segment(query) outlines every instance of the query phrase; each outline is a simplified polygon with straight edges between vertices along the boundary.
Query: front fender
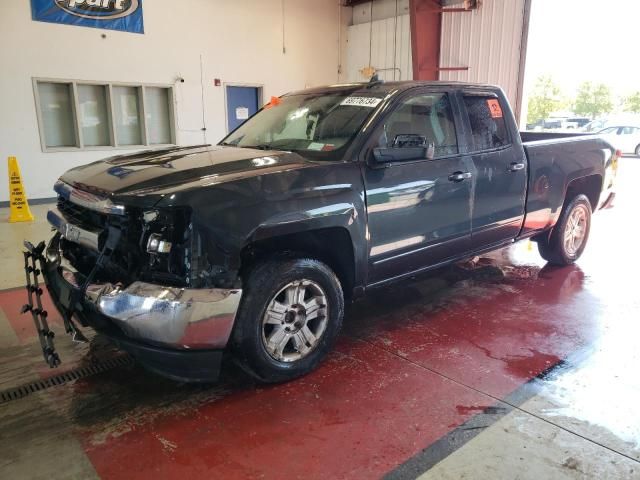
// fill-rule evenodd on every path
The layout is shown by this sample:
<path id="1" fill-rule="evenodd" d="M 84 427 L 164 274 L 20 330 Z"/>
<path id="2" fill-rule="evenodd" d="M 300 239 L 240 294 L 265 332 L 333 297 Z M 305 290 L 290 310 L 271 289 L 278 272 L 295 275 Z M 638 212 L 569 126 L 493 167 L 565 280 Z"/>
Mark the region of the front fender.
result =
<path id="1" fill-rule="evenodd" d="M 354 268 L 354 287 L 358 292 L 363 290 L 366 278 L 367 256 L 365 237 L 366 229 L 363 214 L 363 207 L 348 203 L 336 203 L 302 212 L 295 212 L 274 216 L 257 226 L 246 239 L 245 246 L 258 242 L 282 238 L 289 235 L 339 228 L 347 232 L 353 252 Z"/>
<path id="2" fill-rule="evenodd" d="M 319 229 L 339 227 L 346 229 L 352 241 L 354 256 L 356 285 L 363 285 L 366 272 L 366 212 L 362 180 L 358 166 L 355 162 L 320 162 L 308 168 L 296 169 L 284 169 L 268 174 L 218 183 L 173 194 L 164 199 L 162 205 L 187 205 L 191 208 L 193 229 L 201 234 L 203 251 L 207 249 L 221 260 L 214 262 L 231 272 L 239 270 L 242 251 L 251 243 L 281 236 Z"/>

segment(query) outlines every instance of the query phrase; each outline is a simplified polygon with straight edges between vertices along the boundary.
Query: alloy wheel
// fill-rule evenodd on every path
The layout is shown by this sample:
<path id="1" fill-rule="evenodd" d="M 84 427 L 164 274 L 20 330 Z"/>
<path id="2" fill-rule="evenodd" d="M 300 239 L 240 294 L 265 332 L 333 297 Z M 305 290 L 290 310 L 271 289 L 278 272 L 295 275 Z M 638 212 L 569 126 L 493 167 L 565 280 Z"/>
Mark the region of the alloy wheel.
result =
<path id="1" fill-rule="evenodd" d="M 568 218 L 565 228 L 564 236 L 563 240 L 566 253 L 572 257 L 576 256 L 584 242 L 587 232 L 588 213 L 584 205 L 577 205 Z"/>
<path id="2" fill-rule="evenodd" d="M 271 357 L 278 361 L 285 362 L 292 362 L 302 359 L 312 352 L 319 343 L 327 327 L 328 315 L 327 297 L 321 286 L 313 281 L 305 279 L 290 282 L 277 292 L 268 304 L 262 320 L 262 338 L 264 347 Z"/>

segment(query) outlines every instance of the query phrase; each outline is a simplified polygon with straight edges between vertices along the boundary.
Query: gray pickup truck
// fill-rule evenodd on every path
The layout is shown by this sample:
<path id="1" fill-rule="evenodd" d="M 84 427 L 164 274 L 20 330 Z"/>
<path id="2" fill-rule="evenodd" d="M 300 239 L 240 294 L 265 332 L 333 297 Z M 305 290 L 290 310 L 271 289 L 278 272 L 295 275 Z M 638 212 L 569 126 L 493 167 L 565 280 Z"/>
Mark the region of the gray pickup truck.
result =
<path id="1" fill-rule="evenodd" d="M 619 153 L 599 137 L 520 133 L 502 90 L 494 86 L 433 82 L 370 83 L 311 88 L 275 99 L 215 146 L 174 147 L 115 157 L 68 170 L 54 186 L 59 199 L 47 216 L 56 233 L 50 241 L 28 246 L 25 256 L 31 301 L 24 307 L 34 315 L 46 359 L 53 367 L 59 362 L 39 299 L 38 273 L 42 273 L 53 301 L 64 318 L 67 331 L 81 338 L 81 328 L 90 327 L 107 336 L 149 369 L 175 379 L 207 382 L 217 378 L 223 353 L 227 352 L 248 372 L 264 382 L 286 381 L 313 370 L 332 347 L 341 326 L 345 303 L 394 281 L 529 238 L 537 242 L 541 255 L 552 264 L 566 265 L 578 260 L 588 241 L 592 212 L 611 203 Z"/>

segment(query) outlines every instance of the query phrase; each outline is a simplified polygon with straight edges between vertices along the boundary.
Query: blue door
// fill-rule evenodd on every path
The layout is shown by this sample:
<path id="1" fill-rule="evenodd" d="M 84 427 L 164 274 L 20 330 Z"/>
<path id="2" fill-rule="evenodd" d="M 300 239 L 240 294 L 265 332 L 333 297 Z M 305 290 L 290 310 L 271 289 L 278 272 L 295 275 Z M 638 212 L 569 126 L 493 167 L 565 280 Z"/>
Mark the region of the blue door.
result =
<path id="1" fill-rule="evenodd" d="M 230 86 L 226 86 L 227 106 L 227 120 L 229 132 L 234 130 L 250 117 L 258 111 L 258 87 Z"/>

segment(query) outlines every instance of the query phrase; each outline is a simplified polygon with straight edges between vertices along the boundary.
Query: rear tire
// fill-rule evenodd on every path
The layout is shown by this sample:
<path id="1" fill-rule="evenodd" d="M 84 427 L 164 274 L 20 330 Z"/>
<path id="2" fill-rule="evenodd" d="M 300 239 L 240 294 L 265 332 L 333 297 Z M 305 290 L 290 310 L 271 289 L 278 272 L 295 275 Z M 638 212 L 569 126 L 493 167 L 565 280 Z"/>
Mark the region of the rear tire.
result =
<path id="1" fill-rule="evenodd" d="M 538 249 L 541 256 L 551 264 L 562 266 L 571 265 L 582 255 L 588 240 L 591 223 L 591 205 L 588 198 L 582 194 L 573 198 L 569 203 L 564 206 L 559 219 L 549 236 L 538 240 Z"/>
<path id="2" fill-rule="evenodd" d="M 635 150 L 635 155 L 639 157 L 640 157 L 640 145 L 638 145 Z"/>
<path id="3" fill-rule="evenodd" d="M 343 293 L 339 280 L 331 269 L 320 261 L 309 258 L 278 258 L 261 263 L 251 270 L 245 279 L 243 296 L 234 327 L 233 340 L 236 360 L 245 371 L 264 383 L 284 382 L 304 375 L 315 369 L 332 347 L 341 328 L 344 311 Z"/>

